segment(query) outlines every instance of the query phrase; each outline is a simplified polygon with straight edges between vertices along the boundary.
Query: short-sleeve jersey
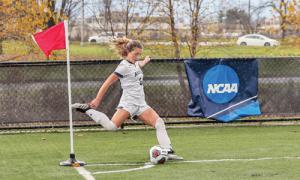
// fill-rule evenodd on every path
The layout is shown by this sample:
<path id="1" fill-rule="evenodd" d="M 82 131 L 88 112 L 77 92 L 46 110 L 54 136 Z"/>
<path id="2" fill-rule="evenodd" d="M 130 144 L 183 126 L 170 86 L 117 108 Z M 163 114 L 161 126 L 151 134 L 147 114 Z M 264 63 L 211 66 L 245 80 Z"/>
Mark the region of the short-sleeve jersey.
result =
<path id="1" fill-rule="evenodd" d="M 141 106 L 146 105 L 145 98 L 143 83 L 143 73 L 137 62 L 134 64 L 126 60 L 122 60 L 114 72 L 119 78 L 121 83 L 121 86 L 123 91 L 120 103 L 132 104 Z"/>

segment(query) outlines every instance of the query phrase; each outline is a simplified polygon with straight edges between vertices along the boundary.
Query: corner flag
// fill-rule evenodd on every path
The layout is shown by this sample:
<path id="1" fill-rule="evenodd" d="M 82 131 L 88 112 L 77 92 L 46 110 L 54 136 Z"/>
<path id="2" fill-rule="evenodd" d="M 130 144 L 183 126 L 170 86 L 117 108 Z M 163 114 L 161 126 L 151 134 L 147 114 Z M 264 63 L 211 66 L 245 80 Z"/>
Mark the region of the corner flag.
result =
<path id="1" fill-rule="evenodd" d="M 48 58 L 51 53 L 54 50 L 66 49 L 67 58 L 66 56 L 67 63 L 68 91 L 69 116 L 70 136 L 70 157 L 68 160 L 60 162 L 61 167 L 62 166 L 84 166 L 86 163 L 82 161 L 76 160 L 74 150 L 74 148 L 73 125 L 71 103 L 72 105 L 71 98 L 71 89 L 70 56 L 69 45 L 68 34 L 68 21 L 64 21 L 42 32 L 36 34 L 32 36 L 33 39 L 45 54 Z"/>
<path id="2" fill-rule="evenodd" d="M 54 26 L 53 26 L 42 32 L 36 33 L 37 34 L 33 35 L 33 39 L 40 48 L 48 58 L 49 56 L 53 50 L 57 50 L 66 49 L 66 45 L 65 28 L 64 22 L 62 22 L 58 24 Z"/>

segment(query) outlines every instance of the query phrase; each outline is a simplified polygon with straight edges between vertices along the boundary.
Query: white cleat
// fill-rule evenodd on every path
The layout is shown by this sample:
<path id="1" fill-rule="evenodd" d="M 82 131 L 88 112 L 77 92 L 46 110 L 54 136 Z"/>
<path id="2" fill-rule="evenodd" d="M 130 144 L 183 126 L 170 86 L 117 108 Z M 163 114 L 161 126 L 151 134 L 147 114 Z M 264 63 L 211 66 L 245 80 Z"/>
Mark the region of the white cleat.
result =
<path id="1" fill-rule="evenodd" d="M 169 149 L 168 152 L 168 156 L 167 154 L 168 160 L 172 160 L 170 161 L 175 160 L 184 160 L 184 158 L 177 155 L 175 153 L 173 149 Z"/>
<path id="2" fill-rule="evenodd" d="M 76 104 L 72 104 L 71 106 L 74 110 L 75 109 L 80 112 L 84 113 L 88 110 L 91 109 L 89 105 L 84 103 L 74 103 Z"/>
<path id="3" fill-rule="evenodd" d="M 174 161 L 177 160 L 184 160 L 184 158 L 175 154 L 168 154 L 167 156 L 169 161 L 170 159 L 171 161 L 174 160 Z"/>

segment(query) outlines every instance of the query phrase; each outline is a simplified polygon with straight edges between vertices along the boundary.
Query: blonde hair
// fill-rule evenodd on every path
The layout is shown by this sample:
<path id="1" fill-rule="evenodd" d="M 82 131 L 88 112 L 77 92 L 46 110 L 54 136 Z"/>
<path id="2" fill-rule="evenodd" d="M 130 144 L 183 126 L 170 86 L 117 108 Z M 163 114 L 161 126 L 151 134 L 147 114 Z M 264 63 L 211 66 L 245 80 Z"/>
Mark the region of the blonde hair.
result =
<path id="1" fill-rule="evenodd" d="M 122 58 L 127 56 L 129 52 L 133 51 L 136 48 L 144 49 L 143 48 L 140 42 L 136 40 L 132 40 L 125 37 L 121 38 L 118 38 L 113 40 L 111 45 L 114 50 L 116 50 L 116 51 Z"/>

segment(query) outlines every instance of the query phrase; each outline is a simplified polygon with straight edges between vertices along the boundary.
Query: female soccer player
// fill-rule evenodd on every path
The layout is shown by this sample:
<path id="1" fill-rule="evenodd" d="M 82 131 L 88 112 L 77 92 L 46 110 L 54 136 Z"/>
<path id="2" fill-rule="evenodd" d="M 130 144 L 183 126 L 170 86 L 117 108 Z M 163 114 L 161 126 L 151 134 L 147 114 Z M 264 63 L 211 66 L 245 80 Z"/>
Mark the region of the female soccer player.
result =
<path id="1" fill-rule="evenodd" d="M 136 116 L 145 123 L 155 128 L 158 142 L 161 147 L 168 150 L 168 160 L 182 160 L 183 158 L 176 155 L 175 154 L 172 148 L 171 143 L 166 130 L 164 122 L 154 110 L 146 103 L 143 85 L 143 73 L 141 69 L 150 61 L 150 57 L 148 56 L 142 61 L 138 61 L 142 53 L 143 49 L 142 45 L 138 41 L 125 38 L 121 38 L 114 40 L 112 44 L 114 48 L 123 59 L 113 73 L 105 80 L 98 92 L 96 98 L 87 104 L 74 103 L 71 107 L 86 114 L 96 122 L 102 125 L 107 130 L 117 130 L 127 118 Z M 117 110 L 111 120 L 103 113 L 95 110 L 101 102 L 108 88 L 118 80 L 120 80 L 123 91 Z"/>

